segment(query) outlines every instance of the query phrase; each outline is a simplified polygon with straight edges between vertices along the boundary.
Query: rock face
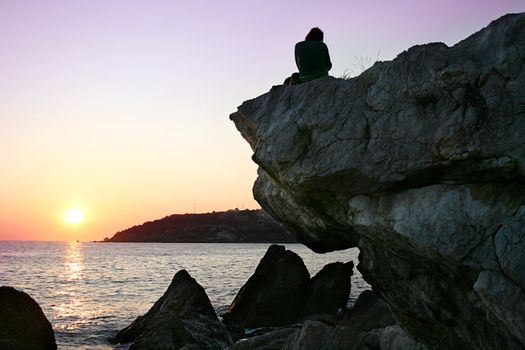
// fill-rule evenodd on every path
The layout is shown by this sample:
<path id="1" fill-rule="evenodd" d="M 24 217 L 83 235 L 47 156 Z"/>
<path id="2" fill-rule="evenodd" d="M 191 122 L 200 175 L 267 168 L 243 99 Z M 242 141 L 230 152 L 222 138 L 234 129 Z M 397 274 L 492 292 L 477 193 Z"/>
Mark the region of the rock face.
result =
<path id="1" fill-rule="evenodd" d="M 353 263 L 333 263 L 326 266 L 315 276 L 310 281 L 310 275 L 301 258 L 292 251 L 286 250 L 284 246 L 271 245 L 257 267 L 255 272 L 240 290 L 223 318 L 224 323 L 231 329 L 240 328 L 272 327 L 288 325 L 298 321 L 309 315 L 326 313 L 335 314 L 339 308 L 344 308 L 347 304 L 350 292 L 350 280 L 352 273 Z"/>
<path id="2" fill-rule="evenodd" d="M 325 78 L 295 86 L 275 86 L 269 93 L 245 102 L 230 117 L 254 151 L 253 159 L 259 166 L 259 175 L 254 187 L 254 195 L 265 211 L 284 224 L 304 243 L 315 251 L 322 252 L 358 246 L 361 252 L 359 268 L 366 280 L 387 303 L 403 330 L 420 342 L 433 349 L 519 349 L 525 345 L 525 13 L 505 16 L 452 47 L 437 43 L 412 47 L 392 61 L 377 63 L 358 77 L 348 80 Z"/>
<path id="3" fill-rule="evenodd" d="M 48 321 L 39 305 L 28 295 L 11 287 L 3 286 L 0 289 L 0 349 L 21 350 L 56 350 L 55 336 L 50 322 Z"/>
<path id="4" fill-rule="evenodd" d="M 231 337 L 223 324 L 219 321 L 209 300 L 204 290 L 185 270 L 181 270 L 174 277 L 168 289 L 146 314 L 137 318 L 133 323 L 119 332 L 114 339 L 116 343 L 123 343 L 134 342 L 129 349 L 190 349 L 194 350 L 203 349 L 225 349 L 233 344 Z"/>

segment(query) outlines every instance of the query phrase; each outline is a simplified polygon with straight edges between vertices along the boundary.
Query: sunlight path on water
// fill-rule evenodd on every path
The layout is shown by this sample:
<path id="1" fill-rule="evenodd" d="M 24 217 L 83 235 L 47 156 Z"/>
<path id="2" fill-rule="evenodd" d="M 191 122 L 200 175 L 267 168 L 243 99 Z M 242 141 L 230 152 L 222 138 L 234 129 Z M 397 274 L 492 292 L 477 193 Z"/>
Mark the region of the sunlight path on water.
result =
<path id="1" fill-rule="evenodd" d="M 205 289 L 216 311 L 221 314 L 232 301 L 239 289 L 252 274 L 267 249 L 269 244 L 209 244 L 111 243 L 45 242 L 0 241 L 0 280 L 3 285 L 9 285 L 26 292 L 38 302 L 51 322 L 55 331 L 59 349 L 114 349 L 109 340 L 117 331 L 130 323 L 138 316 L 146 312 L 168 287 L 175 273 L 181 269 L 186 269 Z M 357 261 L 358 250 L 354 249 L 326 254 L 316 254 L 300 244 L 285 245 L 301 256 L 312 275 L 319 271 L 325 264 L 336 261 Z M 355 269 L 352 281 L 351 302 L 368 286 Z"/>

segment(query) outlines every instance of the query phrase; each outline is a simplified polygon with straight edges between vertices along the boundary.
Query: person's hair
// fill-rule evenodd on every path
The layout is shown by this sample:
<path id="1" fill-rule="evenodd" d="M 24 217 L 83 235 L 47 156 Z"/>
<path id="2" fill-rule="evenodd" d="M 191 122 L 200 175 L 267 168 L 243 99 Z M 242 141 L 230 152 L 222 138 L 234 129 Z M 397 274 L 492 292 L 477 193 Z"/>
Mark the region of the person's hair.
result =
<path id="1" fill-rule="evenodd" d="M 307 41 L 323 41 L 324 37 L 324 35 L 322 31 L 317 27 L 313 27 L 307 35 L 305 39 Z"/>

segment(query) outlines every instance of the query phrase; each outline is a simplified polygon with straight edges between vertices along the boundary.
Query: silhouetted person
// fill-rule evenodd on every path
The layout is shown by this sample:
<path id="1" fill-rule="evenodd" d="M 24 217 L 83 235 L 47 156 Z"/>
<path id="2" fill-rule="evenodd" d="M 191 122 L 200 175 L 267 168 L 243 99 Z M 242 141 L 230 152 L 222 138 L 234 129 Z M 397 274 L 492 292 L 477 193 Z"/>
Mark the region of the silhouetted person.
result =
<path id="1" fill-rule="evenodd" d="M 299 70 L 299 73 L 295 73 L 285 81 L 285 84 L 296 84 L 327 76 L 332 66 L 327 46 L 323 43 L 324 35 L 320 28 L 315 27 L 310 30 L 304 41 L 299 42 L 295 46 L 295 58 L 296 64 Z"/>

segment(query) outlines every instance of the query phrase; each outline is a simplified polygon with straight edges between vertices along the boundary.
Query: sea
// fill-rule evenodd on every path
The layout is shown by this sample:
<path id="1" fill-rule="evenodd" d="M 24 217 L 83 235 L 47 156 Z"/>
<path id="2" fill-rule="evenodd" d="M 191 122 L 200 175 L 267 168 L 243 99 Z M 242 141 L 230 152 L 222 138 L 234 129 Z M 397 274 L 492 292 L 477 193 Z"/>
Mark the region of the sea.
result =
<path id="1" fill-rule="evenodd" d="M 221 315 L 232 301 L 240 288 L 253 273 L 270 244 L 158 243 L 107 243 L 0 241 L 0 285 L 11 286 L 27 293 L 38 302 L 53 327 L 59 349 L 125 349 L 129 346 L 111 344 L 110 338 L 140 315 L 144 314 L 163 294 L 177 271 L 185 269 L 204 287 L 217 313 Z M 300 255 L 312 276 L 328 263 L 353 261 L 357 265 L 358 248 L 317 255 L 302 244 L 285 244 L 286 248 Z M 354 268 L 349 305 L 351 305 L 362 291 L 370 288 L 358 271 Z"/>

